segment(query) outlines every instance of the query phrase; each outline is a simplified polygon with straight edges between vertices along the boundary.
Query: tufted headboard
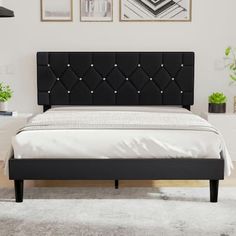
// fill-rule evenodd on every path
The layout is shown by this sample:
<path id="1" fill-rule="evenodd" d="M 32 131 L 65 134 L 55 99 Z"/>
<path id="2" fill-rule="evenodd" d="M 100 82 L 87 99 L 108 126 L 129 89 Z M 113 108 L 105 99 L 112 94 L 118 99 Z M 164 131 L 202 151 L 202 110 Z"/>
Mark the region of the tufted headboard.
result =
<path id="1" fill-rule="evenodd" d="M 194 52 L 37 52 L 37 74 L 38 104 L 46 106 L 57 105 L 181 105 L 185 107 L 190 107 L 194 102 Z"/>

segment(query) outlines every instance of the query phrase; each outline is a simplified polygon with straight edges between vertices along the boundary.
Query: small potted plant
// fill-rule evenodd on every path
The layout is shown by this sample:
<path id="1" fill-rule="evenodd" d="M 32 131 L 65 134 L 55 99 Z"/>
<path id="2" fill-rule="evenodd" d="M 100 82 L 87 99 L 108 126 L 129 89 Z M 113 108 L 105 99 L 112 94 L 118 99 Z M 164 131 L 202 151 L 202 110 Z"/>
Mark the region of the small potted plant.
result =
<path id="1" fill-rule="evenodd" d="M 217 92 L 212 94 L 209 97 L 209 113 L 225 113 L 226 111 L 226 105 L 227 97 L 222 93 Z"/>
<path id="2" fill-rule="evenodd" d="M 5 85 L 4 83 L 0 83 L 0 111 L 7 111 L 8 107 L 8 102 L 11 98 L 13 94 L 13 92 L 10 87 L 9 85 Z"/>

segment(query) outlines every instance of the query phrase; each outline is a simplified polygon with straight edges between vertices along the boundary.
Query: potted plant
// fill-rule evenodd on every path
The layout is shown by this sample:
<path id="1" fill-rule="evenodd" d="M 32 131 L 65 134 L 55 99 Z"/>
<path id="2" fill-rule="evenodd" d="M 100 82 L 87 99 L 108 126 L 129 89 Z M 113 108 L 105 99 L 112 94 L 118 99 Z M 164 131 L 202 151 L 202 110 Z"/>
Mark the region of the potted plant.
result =
<path id="1" fill-rule="evenodd" d="M 227 99 L 225 95 L 222 93 L 217 92 L 212 94 L 209 97 L 209 113 L 225 113 L 226 111 L 226 103 Z"/>
<path id="2" fill-rule="evenodd" d="M 226 63 L 227 61 L 226 67 L 228 68 L 229 72 L 229 76 L 231 81 L 230 84 L 231 85 L 235 84 L 236 80 L 236 48 L 229 47 L 225 49 Z M 236 112 L 236 96 L 234 96 L 234 112 Z"/>
<path id="3" fill-rule="evenodd" d="M 230 72 L 229 76 L 231 80 L 232 83 L 236 82 L 236 49 L 231 48 L 233 47 L 228 47 L 227 49 L 226 47 L 225 54 L 227 61 L 226 67 L 228 68 Z"/>
<path id="4" fill-rule="evenodd" d="M 7 111 L 8 107 L 8 102 L 11 98 L 13 94 L 13 92 L 10 87 L 9 85 L 5 85 L 4 83 L 0 83 L 0 111 Z"/>

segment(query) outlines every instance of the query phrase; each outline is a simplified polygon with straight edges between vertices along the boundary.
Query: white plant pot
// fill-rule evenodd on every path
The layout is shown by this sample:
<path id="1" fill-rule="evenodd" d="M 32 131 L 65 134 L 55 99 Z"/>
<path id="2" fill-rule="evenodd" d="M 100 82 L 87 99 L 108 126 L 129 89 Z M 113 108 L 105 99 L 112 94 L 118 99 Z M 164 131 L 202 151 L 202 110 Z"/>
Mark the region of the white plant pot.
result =
<path id="1" fill-rule="evenodd" d="M 8 109 L 8 103 L 6 102 L 0 102 L 0 111 L 7 111 Z"/>

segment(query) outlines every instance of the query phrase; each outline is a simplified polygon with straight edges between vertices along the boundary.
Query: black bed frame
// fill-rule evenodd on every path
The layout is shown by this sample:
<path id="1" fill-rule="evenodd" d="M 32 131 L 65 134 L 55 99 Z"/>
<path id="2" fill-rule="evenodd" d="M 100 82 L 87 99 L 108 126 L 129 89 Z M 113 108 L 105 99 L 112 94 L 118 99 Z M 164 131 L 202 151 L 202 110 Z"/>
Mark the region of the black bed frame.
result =
<path id="1" fill-rule="evenodd" d="M 37 59 L 38 105 L 43 105 L 43 111 L 50 109 L 52 105 L 118 105 L 127 105 L 139 106 L 150 105 L 154 106 L 163 105 L 172 105 L 181 106 L 189 110 L 194 100 L 194 52 L 189 52 L 38 52 Z M 118 188 L 118 180 L 209 180 L 210 186 L 210 202 L 217 202 L 219 181 L 224 179 L 224 160 L 207 158 L 201 159 L 184 158 L 176 159 L 82 159 L 40 159 L 16 159 L 12 157 L 9 161 L 9 178 L 15 182 L 15 197 L 17 202 L 23 202 L 23 180 L 115 180 L 115 187 Z"/>

